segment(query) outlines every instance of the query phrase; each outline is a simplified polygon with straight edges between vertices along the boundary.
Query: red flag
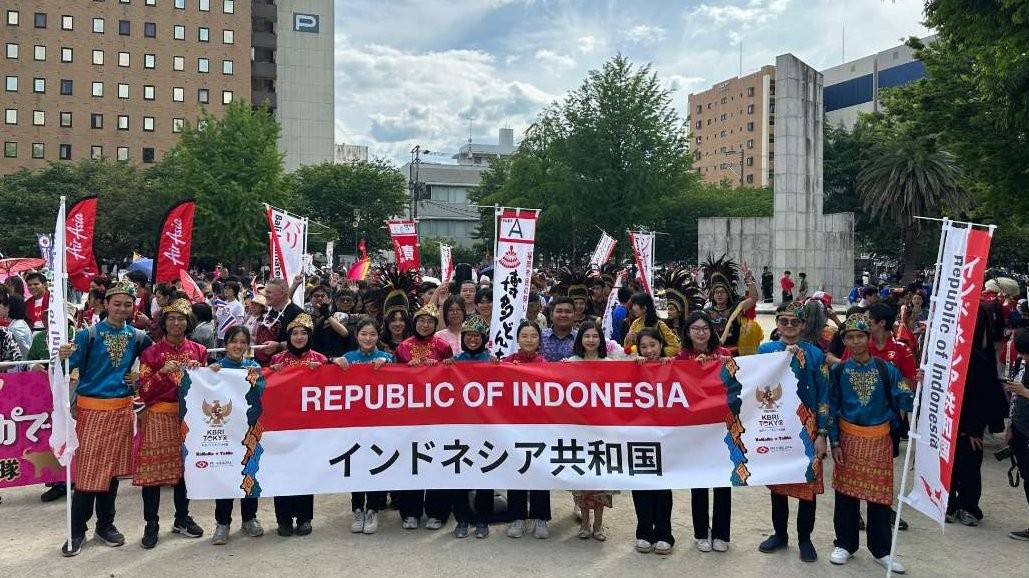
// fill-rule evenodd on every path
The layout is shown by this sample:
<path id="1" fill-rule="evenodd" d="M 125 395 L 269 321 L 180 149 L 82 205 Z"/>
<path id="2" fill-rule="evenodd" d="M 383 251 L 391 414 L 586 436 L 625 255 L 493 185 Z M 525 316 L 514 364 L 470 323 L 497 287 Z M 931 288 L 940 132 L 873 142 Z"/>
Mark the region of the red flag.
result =
<path id="1" fill-rule="evenodd" d="M 169 209 L 163 224 L 157 245 L 158 249 L 154 262 L 154 269 L 152 277 L 155 283 L 165 283 L 172 282 L 179 277 L 178 272 L 187 268 L 190 261 L 193 222 L 196 203 L 190 200 L 177 203 Z"/>
<path id="2" fill-rule="evenodd" d="M 387 220 L 387 226 L 393 246 L 398 271 L 418 270 L 420 265 L 420 258 L 418 248 L 418 242 L 417 223 L 413 220 L 408 219 L 404 220 Z"/>
<path id="3" fill-rule="evenodd" d="M 68 210 L 65 227 L 66 251 L 66 268 L 69 281 L 77 290 L 85 292 L 89 290 L 91 280 L 99 274 L 99 269 L 93 250 L 93 243 L 97 197 L 93 195 L 79 200 Z"/>
<path id="4" fill-rule="evenodd" d="M 202 302 L 206 300 L 203 292 L 195 281 L 188 273 L 185 269 L 180 269 L 178 273 L 181 283 L 182 291 L 186 293 L 191 302 L 196 303 Z"/>

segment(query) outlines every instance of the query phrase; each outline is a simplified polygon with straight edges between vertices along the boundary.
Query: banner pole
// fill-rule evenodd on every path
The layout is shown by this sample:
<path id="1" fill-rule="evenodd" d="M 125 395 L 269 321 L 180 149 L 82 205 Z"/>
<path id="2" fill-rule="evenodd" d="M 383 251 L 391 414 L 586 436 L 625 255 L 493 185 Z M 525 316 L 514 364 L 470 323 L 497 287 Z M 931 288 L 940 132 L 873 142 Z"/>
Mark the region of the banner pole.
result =
<path id="1" fill-rule="evenodd" d="M 65 465 L 66 517 L 66 522 L 67 542 L 70 550 L 72 546 L 72 487 L 73 483 L 71 469 L 72 461 L 70 458 Z M 65 388 L 70 388 L 70 372 L 69 359 L 65 359 L 63 364 L 64 366 L 64 382 Z M 69 447 L 70 443 L 70 428 L 65 427 L 65 448 Z M 68 410 L 71 414 L 71 397 L 69 394 Z M 66 278 L 66 273 L 61 276 Z"/>

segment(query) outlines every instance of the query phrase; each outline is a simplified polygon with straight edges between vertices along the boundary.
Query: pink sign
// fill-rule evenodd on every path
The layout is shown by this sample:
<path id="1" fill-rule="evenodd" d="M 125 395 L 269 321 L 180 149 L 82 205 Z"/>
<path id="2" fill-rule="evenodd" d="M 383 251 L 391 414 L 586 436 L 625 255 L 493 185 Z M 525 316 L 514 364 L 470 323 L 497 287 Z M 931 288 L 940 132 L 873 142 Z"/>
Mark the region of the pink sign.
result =
<path id="1" fill-rule="evenodd" d="M 53 455 L 49 446 L 51 427 L 51 413 L 53 405 L 47 373 L 35 371 L 14 373 L 0 373 L 0 488 L 64 481 L 64 470 Z"/>

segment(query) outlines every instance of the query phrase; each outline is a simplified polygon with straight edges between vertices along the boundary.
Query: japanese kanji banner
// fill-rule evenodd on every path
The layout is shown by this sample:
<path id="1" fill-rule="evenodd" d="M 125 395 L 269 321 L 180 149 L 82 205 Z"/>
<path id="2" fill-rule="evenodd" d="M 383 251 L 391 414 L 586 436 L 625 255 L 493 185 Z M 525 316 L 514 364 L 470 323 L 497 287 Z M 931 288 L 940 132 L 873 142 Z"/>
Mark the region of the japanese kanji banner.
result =
<path id="1" fill-rule="evenodd" d="M 498 242 L 493 275 L 493 306 L 488 349 L 499 358 L 517 351 L 516 329 L 519 323 L 526 316 L 532 268 L 537 211 L 504 208 L 499 212 L 497 235 Z"/>
<path id="2" fill-rule="evenodd" d="M 653 295 L 652 289 L 653 285 L 654 263 L 653 259 L 654 255 L 654 236 L 652 233 L 630 232 L 630 239 L 644 291 L 649 294 Z"/>
<path id="3" fill-rule="evenodd" d="M 958 438 L 957 425 L 960 415 L 980 297 L 980 293 L 991 242 L 990 231 L 959 226 L 944 222 L 941 242 L 943 250 L 934 288 L 925 346 L 928 350 L 923 368 L 925 372 L 917 416 L 916 433 L 911 439 L 916 443 L 913 488 L 903 500 L 943 526 L 951 487 L 955 443 Z"/>
<path id="4" fill-rule="evenodd" d="M 606 263 L 611 257 L 614 251 L 617 241 L 605 232 L 602 232 L 602 236 L 590 260 L 590 268 L 598 268 Z"/>
<path id="5" fill-rule="evenodd" d="M 154 269 L 152 278 L 155 283 L 171 283 L 179 278 L 179 271 L 188 269 L 191 253 L 191 247 L 194 217 L 196 201 L 188 200 L 176 204 L 169 209 L 162 227 L 158 241 L 158 250 L 154 260 Z"/>
<path id="6" fill-rule="evenodd" d="M 451 246 L 440 243 L 440 258 L 441 262 L 440 277 L 441 282 L 446 283 L 452 282 L 455 270 L 452 255 L 452 248 Z"/>
<path id="7" fill-rule="evenodd" d="M 64 481 L 64 470 L 49 448 L 52 402 L 49 390 L 48 377 L 46 372 L 31 371 L 0 374 L 0 385 L 3 393 L 0 397 L 0 488 Z"/>
<path id="8" fill-rule="evenodd" d="M 89 291 L 91 281 L 99 274 L 99 270 L 93 249 L 93 243 L 97 197 L 90 196 L 79 200 L 68 209 L 65 225 L 66 250 L 65 261 L 69 281 L 75 289 L 84 292 Z"/>
<path id="9" fill-rule="evenodd" d="M 387 225 L 394 251 L 398 271 L 417 270 L 420 266 L 420 261 L 418 245 L 417 223 L 413 220 L 408 219 L 404 220 L 387 220 Z"/>
<path id="10" fill-rule="evenodd" d="M 535 489 L 645 489 L 742 486 L 802 482 L 813 477 L 813 446 L 798 414 L 800 403 L 788 352 L 741 358 L 731 363 L 684 361 L 640 366 L 630 361 L 528 364 L 461 363 L 424 367 L 352 365 L 346 372 L 331 364 L 312 370 L 302 365 L 267 374 L 267 387 L 258 401 L 243 370 L 193 370 L 183 406 L 186 430 L 185 477 L 190 498 L 200 499 L 377 490 L 482 488 Z"/>
<path id="11" fill-rule="evenodd" d="M 291 283 L 294 276 L 302 273 L 303 259 L 307 244 L 307 220 L 284 211 L 265 204 L 271 234 L 270 239 L 273 257 L 272 262 L 272 276 L 284 279 Z M 293 295 L 293 301 L 301 307 L 304 303 L 304 288 L 301 284 Z"/>

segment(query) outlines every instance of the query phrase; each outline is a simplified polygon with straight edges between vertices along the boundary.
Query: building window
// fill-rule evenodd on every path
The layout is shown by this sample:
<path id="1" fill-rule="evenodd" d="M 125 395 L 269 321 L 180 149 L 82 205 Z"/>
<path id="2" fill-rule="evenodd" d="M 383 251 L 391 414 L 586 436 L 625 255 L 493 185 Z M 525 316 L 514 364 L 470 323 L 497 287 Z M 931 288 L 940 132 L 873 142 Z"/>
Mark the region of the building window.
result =
<path id="1" fill-rule="evenodd" d="M 746 158 L 746 166 L 753 166 L 754 162 L 754 157 L 751 156 Z"/>
<path id="2" fill-rule="evenodd" d="M 104 86 L 102 82 L 93 81 L 91 87 L 91 93 L 93 97 L 103 97 L 103 90 Z"/>
<path id="3" fill-rule="evenodd" d="M 63 15 L 61 21 L 61 28 L 64 30 L 73 30 L 74 20 L 72 16 L 68 15 Z"/>
<path id="4" fill-rule="evenodd" d="M 92 129 L 103 129 L 103 114 L 97 113 L 92 113 L 90 123 Z"/>
<path id="5" fill-rule="evenodd" d="M 151 100 L 149 101 L 155 100 L 156 96 L 156 90 L 154 85 L 144 85 L 143 96 L 144 100 Z"/>
<path id="6" fill-rule="evenodd" d="M 42 45 L 34 45 L 34 60 L 39 61 L 46 61 L 46 47 Z"/>
<path id="7" fill-rule="evenodd" d="M 7 10 L 7 16 L 6 21 L 7 25 L 12 26 L 18 26 L 20 13 L 16 10 Z"/>
<path id="8" fill-rule="evenodd" d="M 129 115 L 118 115 L 117 120 L 117 130 L 121 131 L 125 131 L 129 130 L 130 123 L 129 122 Z"/>
<path id="9" fill-rule="evenodd" d="M 93 18 L 92 23 L 92 29 L 94 33 L 104 34 L 104 26 L 105 22 L 104 18 Z"/>
<path id="10" fill-rule="evenodd" d="M 131 62 L 130 57 L 130 52 L 118 52 L 118 67 L 130 67 Z"/>
<path id="11" fill-rule="evenodd" d="M 144 116 L 143 119 L 143 132 L 153 132 L 155 124 L 154 121 L 154 117 Z"/>
<path id="12" fill-rule="evenodd" d="M 5 90 L 8 92 L 17 92 L 18 88 L 18 76 L 6 76 L 5 81 Z"/>
<path id="13" fill-rule="evenodd" d="M 753 139 L 748 139 L 746 142 L 746 147 L 749 149 L 753 149 L 754 142 Z"/>
<path id="14" fill-rule="evenodd" d="M 727 119 L 727 115 L 726 113 L 722 113 L 720 116 L 719 120 L 721 121 L 725 121 Z"/>
<path id="15" fill-rule="evenodd" d="M 223 44 L 234 44 L 234 31 L 227 29 L 223 31 Z"/>
<path id="16" fill-rule="evenodd" d="M 119 83 L 117 89 L 118 92 L 116 96 L 120 99 L 129 99 L 129 85 L 124 83 Z"/>
<path id="17" fill-rule="evenodd" d="M 155 149 L 151 147 L 144 147 L 142 150 L 142 162 L 146 164 L 150 164 L 155 162 Z"/>
<path id="18" fill-rule="evenodd" d="M 696 123 L 696 127 L 694 128 L 701 129 L 703 126 L 703 122 L 700 120 L 699 119 Z"/>
<path id="19" fill-rule="evenodd" d="M 234 75 L 234 62 L 231 60 L 224 60 L 223 63 L 222 71 L 224 75 Z"/>
<path id="20" fill-rule="evenodd" d="M 43 143 L 32 143 L 32 159 L 42 159 L 46 156 L 44 154 L 45 148 Z"/>
<path id="21" fill-rule="evenodd" d="M 61 62 L 69 63 L 73 61 L 73 48 L 67 47 L 61 47 L 61 56 L 60 58 Z"/>
<path id="22" fill-rule="evenodd" d="M 174 0 L 174 7 L 175 9 L 184 10 L 185 8 L 186 0 Z"/>
<path id="23" fill-rule="evenodd" d="M 173 118 L 173 124 L 172 129 L 173 133 L 180 133 L 182 132 L 185 120 L 181 118 Z"/>
<path id="24" fill-rule="evenodd" d="M 229 105 L 233 100 L 233 91 L 222 91 L 222 101 L 223 105 Z"/>
<path id="25" fill-rule="evenodd" d="M 205 12 L 209 12 L 210 10 L 210 0 L 199 0 L 199 11 Z"/>
<path id="26" fill-rule="evenodd" d="M 184 89 L 181 87 L 173 87 L 172 96 L 172 100 L 175 102 L 184 102 Z"/>
<path id="27" fill-rule="evenodd" d="M 719 136 L 722 137 L 726 137 L 728 133 L 726 130 L 721 130 Z"/>
<path id="28" fill-rule="evenodd" d="M 95 65 L 104 65 L 104 50 L 92 50 L 92 63 Z"/>
<path id="29" fill-rule="evenodd" d="M 198 102 L 202 104 L 209 104 L 209 89 L 200 88 L 202 89 L 198 89 Z"/>
<path id="30" fill-rule="evenodd" d="M 12 125 L 17 125 L 17 109 L 5 109 L 5 124 Z"/>
<path id="31" fill-rule="evenodd" d="M 185 27 L 181 25 L 173 25 L 173 38 L 176 40 L 185 40 Z"/>
<path id="32" fill-rule="evenodd" d="M 41 94 L 45 93 L 46 82 L 44 78 L 34 78 L 33 85 L 33 92 Z"/>
<path id="33" fill-rule="evenodd" d="M 70 160 L 72 153 L 72 148 L 71 144 L 63 143 L 59 145 L 59 160 Z"/>
<path id="34" fill-rule="evenodd" d="M 60 79 L 60 95 L 73 95 L 73 81 L 70 79 Z"/>
<path id="35" fill-rule="evenodd" d="M 17 158 L 17 143 L 15 142 L 5 141 L 4 146 L 4 158 Z"/>
<path id="36" fill-rule="evenodd" d="M 234 0 L 223 0 L 223 12 L 229 14 L 234 13 Z"/>
<path id="37" fill-rule="evenodd" d="M 178 71 L 184 71 L 184 57 L 180 56 L 173 56 L 173 70 Z"/>
<path id="38" fill-rule="evenodd" d="M 157 35 L 157 27 L 156 23 L 150 22 L 144 22 L 144 36 L 150 38 L 155 38 Z"/>
<path id="39" fill-rule="evenodd" d="M 198 27 L 198 42 L 209 42 L 210 34 L 210 29 L 206 27 Z"/>
<path id="40" fill-rule="evenodd" d="M 199 58 L 198 61 L 197 71 L 200 73 L 209 73 L 209 59 L 205 58 Z"/>
<path id="41" fill-rule="evenodd" d="M 754 106 L 755 105 L 751 104 L 747 106 L 747 114 L 753 114 L 754 112 Z"/>
<path id="42" fill-rule="evenodd" d="M 149 69 L 154 69 L 156 66 L 156 54 L 144 54 L 144 68 Z"/>
<path id="43" fill-rule="evenodd" d="M 127 36 L 131 36 L 131 22 L 127 20 L 119 20 L 118 25 L 119 31 L 119 35 Z"/>
<path id="44" fill-rule="evenodd" d="M 45 112 L 40 110 L 33 110 L 33 126 L 45 126 Z"/>
<path id="45" fill-rule="evenodd" d="M 754 123 L 752 122 L 748 122 L 746 126 L 748 132 L 753 132 L 754 130 Z"/>
<path id="46" fill-rule="evenodd" d="M 746 182 L 749 184 L 753 184 L 754 180 L 754 175 L 752 174 L 748 174 L 750 175 L 746 175 Z"/>
<path id="47" fill-rule="evenodd" d="M 703 106 L 702 104 L 698 104 L 696 108 L 697 109 L 696 111 L 698 114 L 703 112 Z"/>
<path id="48" fill-rule="evenodd" d="M 753 97 L 755 94 L 755 88 L 753 87 L 748 87 L 747 90 L 747 96 L 749 97 Z"/>
<path id="49" fill-rule="evenodd" d="M 45 29 L 47 26 L 47 14 L 38 12 L 34 14 L 34 27 L 40 29 Z"/>
<path id="50" fill-rule="evenodd" d="M 117 161 L 128 161 L 129 159 L 128 147 L 117 147 Z"/>
<path id="51" fill-rule="evenodd" d="M 59 123 L 61 127 L 67 128 L 72 127 L 72 112 L 60 112 L 59 117 Z"/>
<path id="52" fill-rule="evenodd" d="M 19 45 L 16 43 L 6 43 L 6 57 L 9 59 L 17 59 L 19 56 Z"/>
<path id="53" fill-rule="evenodd" d="M 145 5 L 148 6 L 156 6 L 156 4 L 157 0 L 145 0 Z"/>
<path id="54" fill-rule="evenodd" d="M 720 101 L 720 104 L 726 104 L 728 100 L 727 97 L 722 97 Z"/>

